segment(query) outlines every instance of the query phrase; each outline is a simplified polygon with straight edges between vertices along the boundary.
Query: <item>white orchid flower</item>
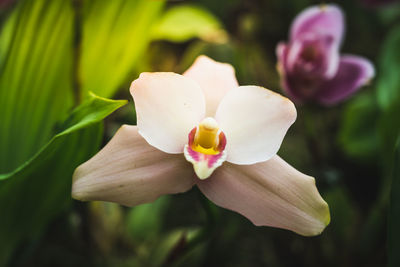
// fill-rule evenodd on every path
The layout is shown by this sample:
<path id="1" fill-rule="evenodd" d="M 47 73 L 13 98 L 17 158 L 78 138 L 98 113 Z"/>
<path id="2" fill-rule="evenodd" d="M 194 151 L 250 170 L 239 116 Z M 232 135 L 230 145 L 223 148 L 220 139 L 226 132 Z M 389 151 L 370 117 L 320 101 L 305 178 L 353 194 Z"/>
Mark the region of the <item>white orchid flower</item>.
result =
<path id="1" fill-rule="evenodd" d="M 276 154 L 288 129 L 296 118 L 296 110 L 292 102 L 286 98 L 265 88 L 254 86 L 238 86 L 232 65 L 216 62 L 205 56 L 200 56 L 190 68 L 182 75 L 162 72 L 154 73 L 142 73 L 139 78 L 132 83 L 130 90 L 135 103 L 137 115 L 137 126 L 123 125 L 111 140 L 99 153 L 76 169 L 73 179 L 72 194 L 73 198 L 84 201 L 95 200 L 109 201 L 131 206 L 154 201 L 161 195 L 178 193 L 187 191 L 195 185 L 212 201 L 217 205 L 238 212 L 259 226 L 271 226 L 287 229 L 306 236 L 316 235 L 322 232 L 330 220 L 328 204 L 321 198 L 316 187 L 314 178 L 301 173 L 289 165 Z"/>

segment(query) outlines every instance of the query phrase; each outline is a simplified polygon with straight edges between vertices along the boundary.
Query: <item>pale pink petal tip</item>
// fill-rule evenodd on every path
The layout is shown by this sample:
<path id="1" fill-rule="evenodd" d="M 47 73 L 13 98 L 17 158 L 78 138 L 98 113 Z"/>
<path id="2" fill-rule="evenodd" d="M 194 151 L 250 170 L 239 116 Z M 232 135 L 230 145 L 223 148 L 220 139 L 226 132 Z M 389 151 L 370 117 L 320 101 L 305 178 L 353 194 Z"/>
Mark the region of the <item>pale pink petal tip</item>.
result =
<path id="1" fill-rule="evenodd" d="M 197 183 L 200 189 L 211 201 L 220 206 L 237 212 L 241 214 L 258 226 L 269 226 L 281 228 L 289 230 L 305 236 L 312 236 L 320 234 L 330 222 L 330 216 L 328 204 L 321 197 L 316 187 L 314 178 L 303 174 L 296 170 L 280 158 L 277 155 L 268 161 L 252 165 L 237 165 L 226 163 L 216 170 L 212 178 L 205 180 L 199 180 Z"/>
<path id="2" fill-rule="evenodd" d="M 98 153 L 88 161 L 79 166 L 75 171 L 73 176 L 72 193 L 72 198 L 83 201 L 105 201 L 114 202 L 128 206 L 132 206 L 153 201 L 162 195 L 184 192 L 190 189 L 194 184 L 193 170 L 189 163 L 180 155 L 167 154 L 149 145 L 139 134 L 136 126 L 130 126 L 124 125 L 118 131 L 107 145 Z"/>

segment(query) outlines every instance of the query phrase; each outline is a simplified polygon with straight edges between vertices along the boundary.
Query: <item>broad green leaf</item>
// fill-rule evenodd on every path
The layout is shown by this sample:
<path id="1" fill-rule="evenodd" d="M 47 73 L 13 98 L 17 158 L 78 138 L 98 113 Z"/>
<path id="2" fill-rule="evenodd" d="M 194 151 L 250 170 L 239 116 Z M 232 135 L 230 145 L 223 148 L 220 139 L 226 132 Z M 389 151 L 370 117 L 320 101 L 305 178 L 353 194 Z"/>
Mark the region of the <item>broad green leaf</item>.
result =
<path id="1" fill-rule="evenodd" d="M 396 144 L 400 131 L 400 120 L 398 119 L 400 112 L 400 77 L 399 73 L 400 65 L 400 24 L 398 24 L 391 29 L 385 40 L 381 49 L 380 68 L 380 78 L 378 81 L 378 99 L 384 111 L 380 120 L 380 129 L 383 158 L 383 162 L 387 170 L 392 170 L 391 166 L 392 160 L 396 148 Z"/>
<path id="2" fill-rule="evenodd" d="M 384 111 L 381 117 L 380 124 L 380 128 L 382 151 L 382 159 L 386 172 L 391 178 L 391 187 L 390 202 L 388 216 L 388 267 L 400 266 L 400 257 L 399 253 L 400 247 L 400 243 L 399 239 L 400 233 L 399 227 L 400 223 L 400 122 L 399 118 L 400 110 L 400 78 L 399 74 L 400 64 L 400 25 L 397 25 L 389 34 L 382 48 L 381 63 L 381 73 L 378 85 L 378 98 Z"/>
<path id="3" fill-rule="evenodd" d="M 391 197 L 389 211 L 389 216 L 388 239 L 388 267 L 395 267 L 400 266 L 400 253 L 399 255 L 400 248 L 400 227 L 399 229 L 400 221 L 400 144 L 398 141 L 397 147 L 394 164 L 394 169 L 392 182 Z M 400 140 L 400 135 L 398 140 Z"/>
<path id="4" fill-rule="evenodd" d="M 176 42 L 181 42 L 186 41 L 192 38 L 199 38 L 208 41 L 222 42 L 227 40 L 227 35 L 218 19 L 208 11 L 200 7 L 192 5 L 181 5 L 179 6 L 173 7 L 166 11 L 163 16 L 155 26 L 152 32 L 152 39 L 161 39 Z"/>
<path id="5" fill-rule="evenodd" d="M 2 19 L 0 19 L 0 64 L 0 70 L 2 70 L 2 67 L 6 61 L 6 57 L 11 45 L 10 45 L 12 41 L 14 32 L 16 27 L 17 27 L 17 23 L 14 21 L 19 17 L 13 13 L 14 15 L 9 18 L 9 19 L 5 25 L 1 25 L 2 21 Z M 0 16 L 2 15 L 0 12 Z"/>
<path id="6" fill-rule="evenodd" d="M 376 102 L 373 96 L 367 93 L 360 96 L 348 104 L 345 110 L 339 135 L 339 142 L 341 146 L 348 155 L 358 158 L 370 158 L 377 155 L 379 142 L 378 130 L 379 116 L 379 110 Z"/>
<path id="7" fill-rule="evenodd" d="M 52 138 L 43 148 L 24 164 L 12 172 L 0 175 L 0 211 L 2 219 L 0 221 L 0 265 L 4 264 L 12 251 L 21 241 L 34 239 L 41 232 L 48 222 L 65 209 L 71 201 L 70 192 L 73 169 L 96 152 L 102 138 L 102 127 L 101 120 L 118 108 L 124 105 L 126 101 L 117 101 L 104 99 L 91 94 L 83 104 L 76 108 L 62 126 L 63 130 Z"/>
<path id="8" fill-rule="evenodd" d="M 81 82 L 83 90 L 82 94 L 85 95 L 88 91 L 92 91 L 98 95 L 105 97 L 109 97 L 113 95 L 122 84 L 127 83 L 133 80 L 132 74 L 136 65 L 140 64 L 140 59 L 146 48 L 150 40 L 150 29 L 157 18 L 164 4 L 163 0 L 152 1 L 146 0 L 115 0 L 111 1 L 97 0 L 85 0 L 83 3 L 82 18 L 83 22 L 81 52 L 80 72 Z"/>
<path id="9" fill-rule="evenodd" d="M 400 25 L 398 25 L 392 29 L 388 35 L 387 39 L 384 42 L 381 51 L 379 66 L 379 79 L 377 82 L 377 96 L 379 103 L 381 107 L 386 110 L 391 106 L 394 101 L 398 101 L 400 98 L 400 77 L 399 73 L 400 65 Z"/>
<path id="10" fill-rule="evenodd" d="M 73 43 L 73 26 L 74 16 L 70 1 L 66 0 L 55 1 L 37 0 L 20 0 L 14 11 L 5 22 L 0 34 L 0 147 L 0 173 L 11 171 L 24 162 L 38 151 L 53 136 L 55 123 L 66 116 L 67 112 L 73 105 L 72 74 Z"/>

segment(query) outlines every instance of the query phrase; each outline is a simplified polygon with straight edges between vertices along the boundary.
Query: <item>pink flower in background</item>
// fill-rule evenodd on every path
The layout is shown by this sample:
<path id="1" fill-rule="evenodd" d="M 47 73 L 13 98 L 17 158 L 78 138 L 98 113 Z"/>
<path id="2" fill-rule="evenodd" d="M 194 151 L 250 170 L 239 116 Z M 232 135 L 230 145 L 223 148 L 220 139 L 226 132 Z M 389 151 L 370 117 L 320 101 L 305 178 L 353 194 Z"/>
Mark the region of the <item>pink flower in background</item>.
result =
<path id="1" fill-rule="evenodd" d="M 15 1 L 16 0 L 0 0 L 0 12 L 2 8 L 3 9 L 7 8 L 12 5 Z"/>
<path id="2" fill-rule="evenodd" d="M 291 27 L 289 42 L 287 43 L 280 42 L 277 47 L 278 69 L 281 75 L 282 86 L 287 95 L 292 99 L 297 102 L 315 101 L 325 105 L 332 105 L 345 99 L 354 93 L 362 86 L 366 84 L 374 75 L 374 67 L 367 59 L 353 55 L 340 55 L 339 51 L 344 34 L 344 20 L 342 10 L 334 5 L 322 5 L 308 8 L 299 14 L 295 19 Z"/>
<path id="3" fill-rule="evenodd" d="M 77 168 L 74 174 L 72 190 L 73 198 L 86 201 L 91 200 L 109 201 L 131 206 L 154 201 L 159 196 L 187 191 L 195 185 L 212 201 L 220 206 L 237 212 L 248 218 L 256 225 L 265 225 L 288 229 L 306 236 L 320 234 L 330 221 L 328 205 L 321 197 L 316 188 L 314 178 L 300 173 L 276 155 L 286 132 L 296 118 L 296 109 L 291 101 L 267 89 L 256 86 L 238 86 L 232 66 L 214 61 L 201 55 L 183 75 L 172 73 L 142 73 L 138 79 L 133 82 L 130 89 L 135 103 L 137 115 L 137 126 L 123 125 L 108 144 L 94 157 Z"/>

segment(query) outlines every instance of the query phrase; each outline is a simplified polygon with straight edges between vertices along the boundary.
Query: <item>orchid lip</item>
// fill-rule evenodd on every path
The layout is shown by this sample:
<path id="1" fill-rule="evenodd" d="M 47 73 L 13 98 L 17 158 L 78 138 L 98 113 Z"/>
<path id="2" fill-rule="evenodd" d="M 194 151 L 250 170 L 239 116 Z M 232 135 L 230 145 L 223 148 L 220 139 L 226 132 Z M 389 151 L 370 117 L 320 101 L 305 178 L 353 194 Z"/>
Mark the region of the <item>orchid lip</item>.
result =
<path id="1" fill-rule="evenodd" d="M 188 136 L 189 138 L 188 144 L 184 148 L 184 155 L 187 160 L 193 164 L 194 170 L 199 179 L 205 179 L 209 177 L 217 167 L 221 166 L 226 158 L 226 153 L 225 149 L 226 143 L 226 138 L 224 133 L 219 129 L 218 124 L 213 118 L 207 117 L 197 126 L 192 129 Z"/>

